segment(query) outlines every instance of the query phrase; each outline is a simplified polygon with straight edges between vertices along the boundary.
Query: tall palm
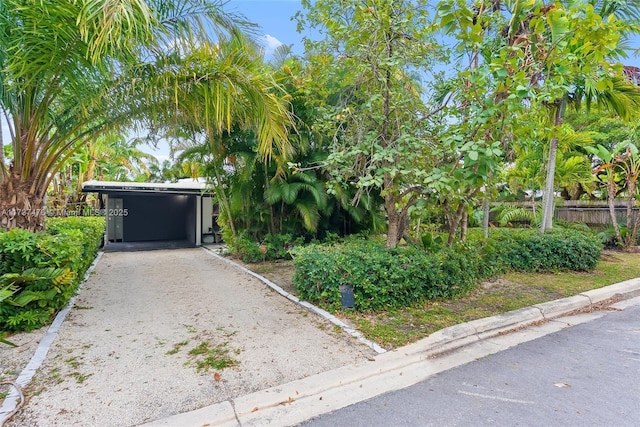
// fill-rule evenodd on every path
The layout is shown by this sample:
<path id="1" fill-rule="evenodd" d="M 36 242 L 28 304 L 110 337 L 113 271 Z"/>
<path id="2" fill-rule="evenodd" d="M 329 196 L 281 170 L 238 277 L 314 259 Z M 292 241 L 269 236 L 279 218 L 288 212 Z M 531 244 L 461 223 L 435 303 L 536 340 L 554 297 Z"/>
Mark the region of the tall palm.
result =
<path id="1" fill-rule="evenodd" d="M 615 198 L 618 193 L 618 185 L 619 177 L 616 168 L 615 160 L 616 152 L 619 148 L 617 147 L 611 150 L 599 144 L 597 147 L 587 147 L 587 151 L 595 156 L 598 163 L 593 172 L 604 184 L 607 191 L 607 198 L 609 209 L 610 218 L 613 226 L 617 242 L 622 246 L 624 243 L 615 211 Z"/>
<path id="2" fill-rule="evenodd" d="M 44 226 L 42 215 L 16 215 L 16 210 L 36 212 L 43 207 L 46 190 L 53 176 L 83 143 L 100 133 L 112 129 L 121 129 L 135 121 L 157 116 L 153 96 L 160 97 L 154 87 L 146 84 L 145 72 L 154 75 L 167 56 L 184 57 L 193 46 L 210 45 L 225 34 L 238 33 L 236 23 L 221 11 L 221 1 L 207 2 L 196 0 L 104 0 L 67 1 L 48 0 L 1 0 L 0 5 L 0 110 L 6 113 L 3 118 L 10 127 L 13 156 L 10 163 L 0 162 L 0 228 L 10 229 L 16 227 L 38 230 Z M 173 68 L 182 77 L 181 88 L 197 86 L 197 80 Z M 227 93 L 215 92 L 209 95 L 222 103 L 229 97 Z M 263 148 L 266 153 L 272 140 L 266 134 Z M 229 76 L 231 85 L 238 76 Z M 190 64 L 182 62 L 183 70 Z M 263 88 L 254 88 L 257 93 Z"/>
<path id="3" fill-rule="evenodd" d="M 640 4 L 636 2 L 620 2 L 613 0 L 590 0 L 586 2 L 568 0 L 566 10 L 580 11 L 585 10 L 585 3 L 593 7 L 602 20 L 594 20 L 586 27 L 573 27 L 570 23 L 572 15 L 568 13 L 555 21 L 551 16 L 549 34 L 550 49 L 557 52 L 543 52 L 542 58 L 532 58 L 544 72 L 540 71 L 533 74 L 538 79 L 544 81 L 543 86 L 556 79 L 564 82 L 563 87 L 552 88 L 544 102 L 549 114 L 551 127 L 559 128 L 563 124 L 568 104 L 572 103 L 579 106 L 584 102 L 589 110 L 592 103 L 596 103 L 627 119 L 633 116 L 632 111 L 640 107 L 640 92 L 637 86 L 622 75 L 622 68 L 618 69 L 612 62 L 626 55 L 625 37 L 631 33 L 637 32 L 640 21 Z M 552 228 L 553 208 L 553 198 L 555 187 L 555 166 L 559 136 L 553 135 L 549 142 L 546 183 L 544 193 L 542 231 Z M 571 76 L 566 74 L 567 64 L 562 58 L 576 58 L 568 67 L 574 72 Z M 588 37 L 591 31 L 598 33 L 602 40 L 594 43 Z M 606 26 L 616 22 L 616 30 L 607 34 Z M 554 54 L 561 58 L 556 64 L 553 60 Z M 595 43 L 602 47 L 594 47 Z"/>
<path id="4" fill-rule="evenodd" d="M 228 37 L 220 35 L 215 43 L 205 42 L 180 55 L 166 55 L 154 63 L 151 71 L 145 66 L 140 70 L 151 88 L 146 101 L 154 104 L 158 116 L 163 118 L 155 125 L 172 134 L 177 127 L 181 132 L 202 137 L 211 145 L 211 151 L 213 155 L 223 154 L 224 150 L 221 146 L 222 136 L 236 130 L 253 130 L 256 135 L 258 152 L 265 158 L 286 156 L 291 148 L 288 138 L 289 127 L 293 121 L 285 93 L 275 80 L 265 64 L 257 46 L 241 33 L 234 33 Z"/>
<path id="5" fill-rule="evenodd" d="M 217 43 L 203 43 L 191 51 L 181 56 L 166 56 L 155 68 L 161 72 L 150 75 L 150 80 L 157 89 L 153 96 L 160 113 L 166 112 L 162 132 L 188 143 L 206 157 L 207 170 L 214 183 L 221 209 L 221 219 L 226 220 L 232 235 L 236 237 L 236 227 L 231 206 L 228 175 L 224 166 L 233 163 L 231 147 L 250 134 L 260 159 L 265 162 L 275 160 L 279 167 L 278 172 L 283 174 L 285 162 L 292 152 L 292 146 L 288 137 L 294 120 L 285 91 L 275 80 L 271 71 L 264 62 L 260 50 L 249 40 L 241 34 L 233 34 L 228 37 L 219 37 Z"/>

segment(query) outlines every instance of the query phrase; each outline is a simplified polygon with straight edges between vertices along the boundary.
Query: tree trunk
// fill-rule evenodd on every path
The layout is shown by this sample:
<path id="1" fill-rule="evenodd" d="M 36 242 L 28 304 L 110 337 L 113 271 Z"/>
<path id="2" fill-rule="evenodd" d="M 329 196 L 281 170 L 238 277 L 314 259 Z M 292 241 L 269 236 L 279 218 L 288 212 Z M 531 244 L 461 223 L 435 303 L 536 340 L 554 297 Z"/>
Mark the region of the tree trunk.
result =
<path id="1" fill-rule="evenodd" d="M 617 241 L 620 246 L 624 247 L 624 242 L 621 236 L 620 229 L 615 212 L 615 202 L 616 190 L 617 188 L 613 176 L 607 180 L 607 197 L 610 217 L 613 225 L 616 238 Z"/>
<path id="2" fill-rule="evenodd" d="M 632 242 L 636 243 L 638 232 L 638 230 L 640 226 L 640 214 L 638 214 L 634 222 L 632 236 Z"/>
<path id="3" fill-rule="evenodd" d="M 8 230 L 15 228 L 25 229 L 31 231 L 41 231 L 44 229 L 45 211 L 44 192 L 34 188 L 31 182 L 22 180 L 20 175 L 10 168 L 9 173 L 0 183 L 0 228 Z"/>
<path id="4" fill-rule="evenodd" d="M 547 172 L 545 185 L 545 189 L 543 195 L 543 212 L 540 226 L 542 234 L 547 230 L 552 229 L 553 223 L 554 184 L 555 166 L 557 152 L 558 138 L 553 136 L 550 143 L 548 160 L 547 165 Z"/>
<path id="5" fill-rule="evenodd" d="M 455 239 L 455 234 L 459 226 L 464 214 L 465 210 L 465 205 L 461 202 L 457 209 L 455 214 L 449 222 L 449 233 L 448 237 L 447 246 L 451 247 Z"/>
<path id="6" fill-rule="evenodd" d="M 274 205 L 269 204 L 269 215 L 270 213 L 269 230 L 270 234 L 275 235 L 276 233 L 276 225 L 275 218 Z M 265 195 L 269 190 L 270 184 L 270 180 L 268 174 L 268 169 L 266 165 L 263 166 L 265 185 Z"/>
<path id="7" fill-rule="evenodd" d="M 547 163 L 547 172 L 545 186 L 545 190 L 543 194 L 543 213 L 540 228 L 541 233 L 545 233 L 543 231 L 552 229 L 553 223 L 554 190 L 555 188 L 555 166 L 557 154 L 558 142 L 558 137 L 554 136 L 550 141 L 548 162 Z M 562 125 L 564 117 L 566 102 L 564 98 L 557 103 L 554 120 L 554 126 L 557 128 Z"/>
<path id="8" fill-rule="evenodd" d="M 463 212 L 461 228 L 461 240 L 463 243 L 466 242 L 467 237 L 468 225 L 468 211 L 465 209 Z"/>
<path id="9" fill-rule="evenodd" d="M 385 209 L 387 214 L 388 226 L 387 231 L 386 248 L 393 248 L 397 246 L 405 232 L 406 224 L 406 220 L 403 219 L 403 214 L 396 209 L 396 199 L 392 194 L 388 194 L 384 197 L 385 201 Z"/>
<path id="10" fill-rule="evenodd" d="M 627 178 L 627 187 L 628 197 L 626 207 L 627 236 L 625 240 L 625 250 L 628 251 L 635 245 L 637 236 L 637 221 L 634 221 L 633 216 L 633 209 L 635 205 L 635 201 L 636 183 L 632 180 Z"/>
<path id="11" fill-rule="evenodd" d="M 5 161 L 4 152 L 4 142 L 2 128 L 2 119 L 0 116 L 0 182 L 3 180 L 4 170 L 1 165 L 4 165 Z"/>
<path id="12" fill-rule="evenodd" d="M 489 237 L 489 222 L 490 208 L 489 199 L 486 195 L 483 202 L 483 221 L 482 226 L 484 237 L 487 238 Z"/>
<path id="13" fill-rule="evenodd" d="M 234 239 L 237 237 L 235 225 L 229 202 L 221 181 L 221 175 L 218 170 L 217 166 L 213 166 L 213 170 L 215 177 L 215 190 L 218 200 L 220 208 L 224 210 L 226 214 L 226 218 Z"/>

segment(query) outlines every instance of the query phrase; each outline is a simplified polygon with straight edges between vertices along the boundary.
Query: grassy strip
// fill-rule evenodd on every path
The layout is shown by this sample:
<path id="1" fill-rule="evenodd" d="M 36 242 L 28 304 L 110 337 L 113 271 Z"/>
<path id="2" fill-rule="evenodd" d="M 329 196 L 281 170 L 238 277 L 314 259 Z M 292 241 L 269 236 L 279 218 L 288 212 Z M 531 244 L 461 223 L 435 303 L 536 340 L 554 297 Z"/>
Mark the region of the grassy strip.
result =
<path id="1" fill-rule="evenodd" d="M 564 272 L 553 274 L 513 273 L 505 275 L 493 281 L 483 283 L 468 294 L 455 299 L 447 300 L 427 301 L 405 308 L 391 311 L 374 313 L 359 313 L 348 311 L 341 314 L 353 322 L 365 337 L 389 349 L 409 344 L 427 336 L 440 329 L 477 319 L 494 315 L 540 303 L 578 294 L 585 291 L 598 288 L 640 276 L 640 258 L 639 254 L 607 253 L 602 258 L 596 269 L 589 273 Z"/>

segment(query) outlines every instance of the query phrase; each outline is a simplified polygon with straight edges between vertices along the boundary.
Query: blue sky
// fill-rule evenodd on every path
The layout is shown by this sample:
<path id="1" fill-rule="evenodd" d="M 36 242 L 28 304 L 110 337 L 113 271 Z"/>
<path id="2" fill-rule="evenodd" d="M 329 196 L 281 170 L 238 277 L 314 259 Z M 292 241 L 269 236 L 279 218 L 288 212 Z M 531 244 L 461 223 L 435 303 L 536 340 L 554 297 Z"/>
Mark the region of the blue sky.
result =
<path id="1" fill-rule="evenodd" d="M 226 11 L 239 13 L 243 15 L 250 21 L 260 25 L 260 33 L 263 33 L 262 39 L 267 55 L 280 44 L 293 45 L 294 53 L 299 54 L 303 53 L 302 39 L 303 34 L 297 33 L 296 29 L 297 23 L 291 19 L 297 11 L 302 9 L 300 0 L 230 0 L 225 7 Z"/>

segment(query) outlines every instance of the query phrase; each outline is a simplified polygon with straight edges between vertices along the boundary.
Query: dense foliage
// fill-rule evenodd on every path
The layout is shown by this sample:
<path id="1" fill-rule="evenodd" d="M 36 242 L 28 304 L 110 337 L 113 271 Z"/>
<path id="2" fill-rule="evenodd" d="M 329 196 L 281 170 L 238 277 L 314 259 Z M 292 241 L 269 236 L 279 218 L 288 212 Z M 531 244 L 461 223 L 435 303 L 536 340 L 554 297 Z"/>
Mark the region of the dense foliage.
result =
<path id="1" fill-rule="evenodd" d="M 380 242 L 369 240 L 350 240 L 345 243 L 333 245 L 313 245 L 295 250 L 294 263 L 296 267 L 294 283 L 302 298 L 318 302 L 331 309 L 338 309 L 341 305 L 340 285 L 352 285 L 355 298 L 355 309 L 359 311 L 374 310 L 384 310 L 408 305 L 422 299 L 449 298 L 470 290 L 480 279 L 508 271 L 550 271 L 567 270 L 588 271 L 594 268 L 597 263 L 602 247 L 598 239 L 591 235 L 574 230 L 558 230 L 542 235 L 533 230 L 512 230 L 504 229 L 492 234 L 491 238 L 470 238 L 469 244 L 461 244 L 451 247 L 434 247 L 432 252 L 414 247 L 386 249 Z"/>
<path id="2" fill-rule="evenodd" d="M 601 240 L 593 234 L 570 229 L 555 229 L 542 234 L 533 229 L 493 229 L 489 239 L 479 238 L 470 240 L 481 249 L 483 261 L 483 272 L 488 275 L 510 271 L 531 272 L 566 271 L 591 271 L 597 265 L 602 249 Z"/>
<path id="3" fill-rule="evenodd" d="M 74 294 L 85 272 L 95 257 L 101 243 L 104 231 L 104 218 L 93 217 L 83 218 L 50 218 L 47 231 L 35 233 L 26 230 L 16 229 L 0 233 L 0 287 L 11 289 L 12 295 L 0 302 L 0 330 L 33 330 L 46 324 L 56 312 L 65 307 L 69 300 Z"/>
<path id="4" fill-rule="evenodd" d="M 243 262 L 251 263 L 285 259 L 291 259 L 290 250 L 305 243 L 302 237 L 295 238 L 290 234 L 267 234 L 258 245 L 254 240 L 245 235 L 241 235 L 235 242 L 234 251 L 239 255 Z"/>

